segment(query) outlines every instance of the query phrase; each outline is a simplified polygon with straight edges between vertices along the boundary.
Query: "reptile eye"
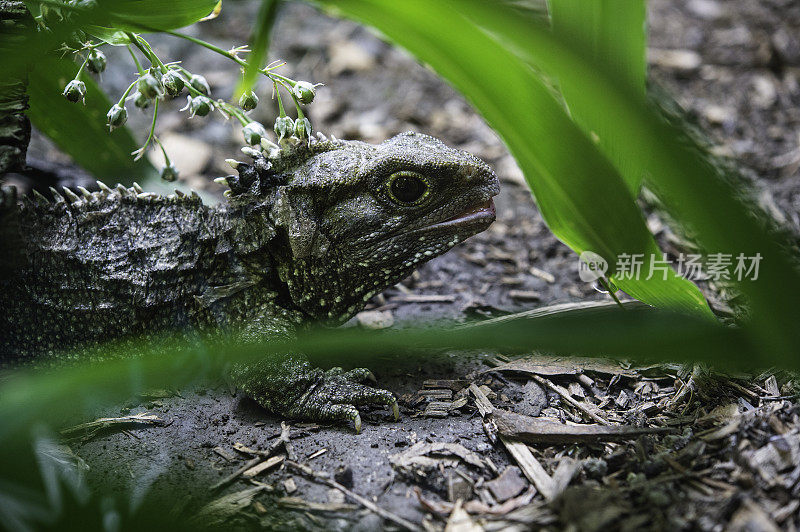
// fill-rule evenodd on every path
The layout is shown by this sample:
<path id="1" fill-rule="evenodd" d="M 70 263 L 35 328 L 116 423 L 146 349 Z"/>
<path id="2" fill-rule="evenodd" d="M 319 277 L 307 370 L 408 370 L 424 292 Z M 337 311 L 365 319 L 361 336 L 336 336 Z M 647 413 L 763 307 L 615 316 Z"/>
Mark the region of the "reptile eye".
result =
<path id="1" fill-rule="evenodd" d="M 413 204 L 418 202 L 426 196 L 429 190 L 428 181 L 419 174 L 412 172 L 397 172 L 390 177 L 389 184 L 389 191 L 392 198 L 396 201 L 403 204 Z"/>

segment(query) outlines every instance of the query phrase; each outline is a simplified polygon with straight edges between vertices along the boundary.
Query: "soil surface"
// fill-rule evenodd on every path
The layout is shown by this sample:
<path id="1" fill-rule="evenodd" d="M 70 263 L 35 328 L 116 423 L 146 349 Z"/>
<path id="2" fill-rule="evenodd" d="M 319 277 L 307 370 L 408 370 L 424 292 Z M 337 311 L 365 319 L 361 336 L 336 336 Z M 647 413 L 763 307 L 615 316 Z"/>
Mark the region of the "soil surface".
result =
<path id="1" fill-rule="evenodd" d="M 547 361 L 560 369 L 471 374 L 502 362 L 492 353 L 450 354 L 410 371 L 396 371 L 390 363 L 372 367 L 380 385 L 401 397 L 401 422 L 392 422 L 385 411 L 366 412 L 362 435 L 347 427 L 322 427 L 291 423 L 291 440 L 297 461 L 334 476 L 341 484 L 401 518 L 439 528 L 454 514 L 452 503 L 462 498 L 470 515 L 488 529 L 545 527 L 576 530 L 621 529 L 796 529 L 800 524 L 797 501 L 800 457 L 796 405 L 789 376 L 767 374 L 742 380 L 707 377 L 679 367 L 582 369 L 570 372 L 573 361 Z M 504 145 L 461 96 L 412 58 L 356 24 L 330 18 L 303 4 L 286 5 L 274 29 L 272 56 L 288 62 L 282 72 L 294 78 L 326 83 L 309 109 L 314 128 L 337 137 L 378 142 L 407 129 L 434 135 L 491 163 L 502 180 L 495 224 L 487 231 L 421 267 L 413 277 L 372 300 L 368 306 L 396 324 L 492 316 L 558 303 L 609 299 L 578 278 L 576 255 L 550 234 Z M 711 133 L 721 153 L 737 158 L 752 180 L 771 214 L 794 229 L 800 228 L 800 106 L 800 5 L 792 0 L 651 0 L 650 5 L 651 78 L 663 85 Z M 90 465 L 89 482 L 106 490 L 131 490 L 134 503 L 146 496 L 173 501 L 177 510 L 190 509 L 218 497 L 262 486 L 220 522 L 231 524 L 369 530 L 393 524 L 327 486 L 281 464 L 252 478 L 262 485 L 240 478 L 216 492 L 208 488 L 239 468 L 253 456 L 234 450 L 237 443 L 256 450 L 266 450 L 281 432 L 281 420 L 221 385 L 143 400 L 103 414 L 118 415 L 146 412 L 165 420 L 169 425 L 110 434 L 72 447 Z M 521 466 L 502 443 L 489 441 L 473 398 L 458 406 L 470 381 L 480 385 L 494 405 L 526 415 L 583 423 L 595 421 L 572 403 L 590 403 L 601 419 L 616 425 L 675 427 L 675 434 L 629 438 L 617 443 L 535 444 L 528 447 L 558 487 L 558 493 L 547 499 L 541 485 L 530 491 L 526 479 L 510 498 L 486 486 L 508 469 L 501 483 L 512 491 Z M 188 185 L 218 195 L 221 191 L 210 179 L 228 173 L 223 160 L 239 156 L 240 134 L 218 118 L 185 120 L 177 100 L 160 122 L 160 133 Z M 236 81 L 236 70 L 224 59 L 180 40 L 158 37 L 152 41 L 162 59 L 180 59 L 188 70 L 205 74 L 216 96 L 228 97 Z M 191 30 L 225 49 L 243 43 L 258 5 L 254 1 L 226 4 L 222 16 Z M 482 459 L 481 468 L 451 455 L 431 468 L 393 466 L 389 458 L 420 443 L 458 444 Z M 124 91 L 132 68 L 124 55 L 112 53 L 103 82 L 113 95 Z M 31 158 L 69 164 L 39 135 L 31 147 Z M 269 125 L 275 116 L 266 87 L 254 117 Z M 135 131 L 144 132 L 150 116 L 134 112 L 130 122 Z M 453 407 L 448 412 L 429 408 L 432 397 Z M 277 504 L 296 510 L 276 518 L 270 510 Z M 343 503 L 356 505 L 355 511 L 335 507 Z M 374 321 L 375 313 L 362 316 L 364 322 Z"/>

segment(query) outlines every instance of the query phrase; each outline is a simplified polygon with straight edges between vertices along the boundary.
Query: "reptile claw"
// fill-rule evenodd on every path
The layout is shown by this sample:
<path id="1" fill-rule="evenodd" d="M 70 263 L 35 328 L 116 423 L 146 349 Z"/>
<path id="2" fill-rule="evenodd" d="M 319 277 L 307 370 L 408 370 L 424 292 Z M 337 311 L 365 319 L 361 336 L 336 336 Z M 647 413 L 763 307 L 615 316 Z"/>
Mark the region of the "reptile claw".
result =
<path id="1" fill-rule="evenodd" d="M 400 417 L 399 407 L 397 401 L 396 403 L 396 399 L 391 405 L 394 419 L 395 421 L 399 421 Z"/>
<path id="2" fill-rule="evenodd" d="M 356 435 L 361 433 L 362 424 L 360 414 L 356 414 L 353 420 L 354 424 L 355 431 Z"/>

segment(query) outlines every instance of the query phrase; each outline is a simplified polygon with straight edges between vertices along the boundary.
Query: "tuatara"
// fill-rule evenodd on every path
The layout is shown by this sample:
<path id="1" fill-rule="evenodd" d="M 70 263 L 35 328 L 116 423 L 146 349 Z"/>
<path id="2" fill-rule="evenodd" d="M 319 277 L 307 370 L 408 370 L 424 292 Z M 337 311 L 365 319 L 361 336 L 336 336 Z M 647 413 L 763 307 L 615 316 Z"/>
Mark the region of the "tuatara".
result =
<path id="1" fill-rule="evenodd" d="M 0 196 L 0 360 L 5 365 L 39 360 L 115 338 L 216 328 L 246 340 L 293 334 L 311 322 L 337 327 L 358 313 L 372 296 L 399 282 L 422 264 L 489 226 L 496 216 L 492 198 L 500 189 L 492 169 L 475 157 L 423 134 L 405 133 L 378 145 L 321 138 L 264 156 L 253 151 L 253 164 L 233 163 L 239 175 L 227 177 L 227 200 L 215 206 L 204 205 L 197 195 L 159 195 L 121 186 L 112 189 L 99 182 L 100 192 L 52 191 L 52 200 L 38 194 L 18 204 L 9 188 Z M 268 410 L 287 417 L 323 421 L 351 421 L 360 429 L 359 405 L 384 404 L 399 412 L 392 393 L 361 384 L 371 375 L 367 369 L 321 371 L 297 353 L 231 370 L 236 384 Z"/>

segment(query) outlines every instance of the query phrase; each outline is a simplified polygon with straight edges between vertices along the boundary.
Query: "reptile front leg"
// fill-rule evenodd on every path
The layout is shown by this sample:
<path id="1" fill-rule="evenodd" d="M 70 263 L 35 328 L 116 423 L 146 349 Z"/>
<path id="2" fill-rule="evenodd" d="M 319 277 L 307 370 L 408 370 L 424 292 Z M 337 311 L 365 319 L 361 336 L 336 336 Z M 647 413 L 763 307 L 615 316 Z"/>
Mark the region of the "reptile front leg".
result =
<path id="1" fill-rule="evenodd" d="M 399 420 L 399 410 L 396 399 L 391 392 L 370 387 L 362 383 L 375 378 L 369 370 L 362 368 L 345 371 L 338 367 L 325 371 L 311 365 L 303 354 L 291 353 L 285 355 L 271 356 L 255 363 L 234 365 L 231 376 L 236 386 L 266 409 L 276 414 L 290 418 L 321 422 L 347 423 L 352 422 L 357 433 L 361 431 L 361 420 L 358 407 L 370 405 L 386 405 L 392 409 L 395 420 Z M 248 320 L 248 325 L 237 336 L 242 340 L 250 342 L 291 336 L 293 332 L 292 322 L 280 315 L 280 311 L 268 304 L 253 312 L 256 316 Z"/>
<path id="2" fill-rule="evenodd" d="M 340 367 L 324 371 L 311 365 L 302 354 L 291 354 L 283 356 L 273 357 L 248 365 L 237 365 L 231 373 L 237 386 L 262 406 L 274 413 L 290 418 L 321 422 L 353 422 L 356 433 L 361 431 L 361 419 L 358 406 L 385 405 L 391 407 L 395 420 L 399 420 L 399 409 L 395 398 L 391 392 L 364 385 L 364 381 L 373 378 L 368 369 L 360 368 L 345 372 Z"/>

